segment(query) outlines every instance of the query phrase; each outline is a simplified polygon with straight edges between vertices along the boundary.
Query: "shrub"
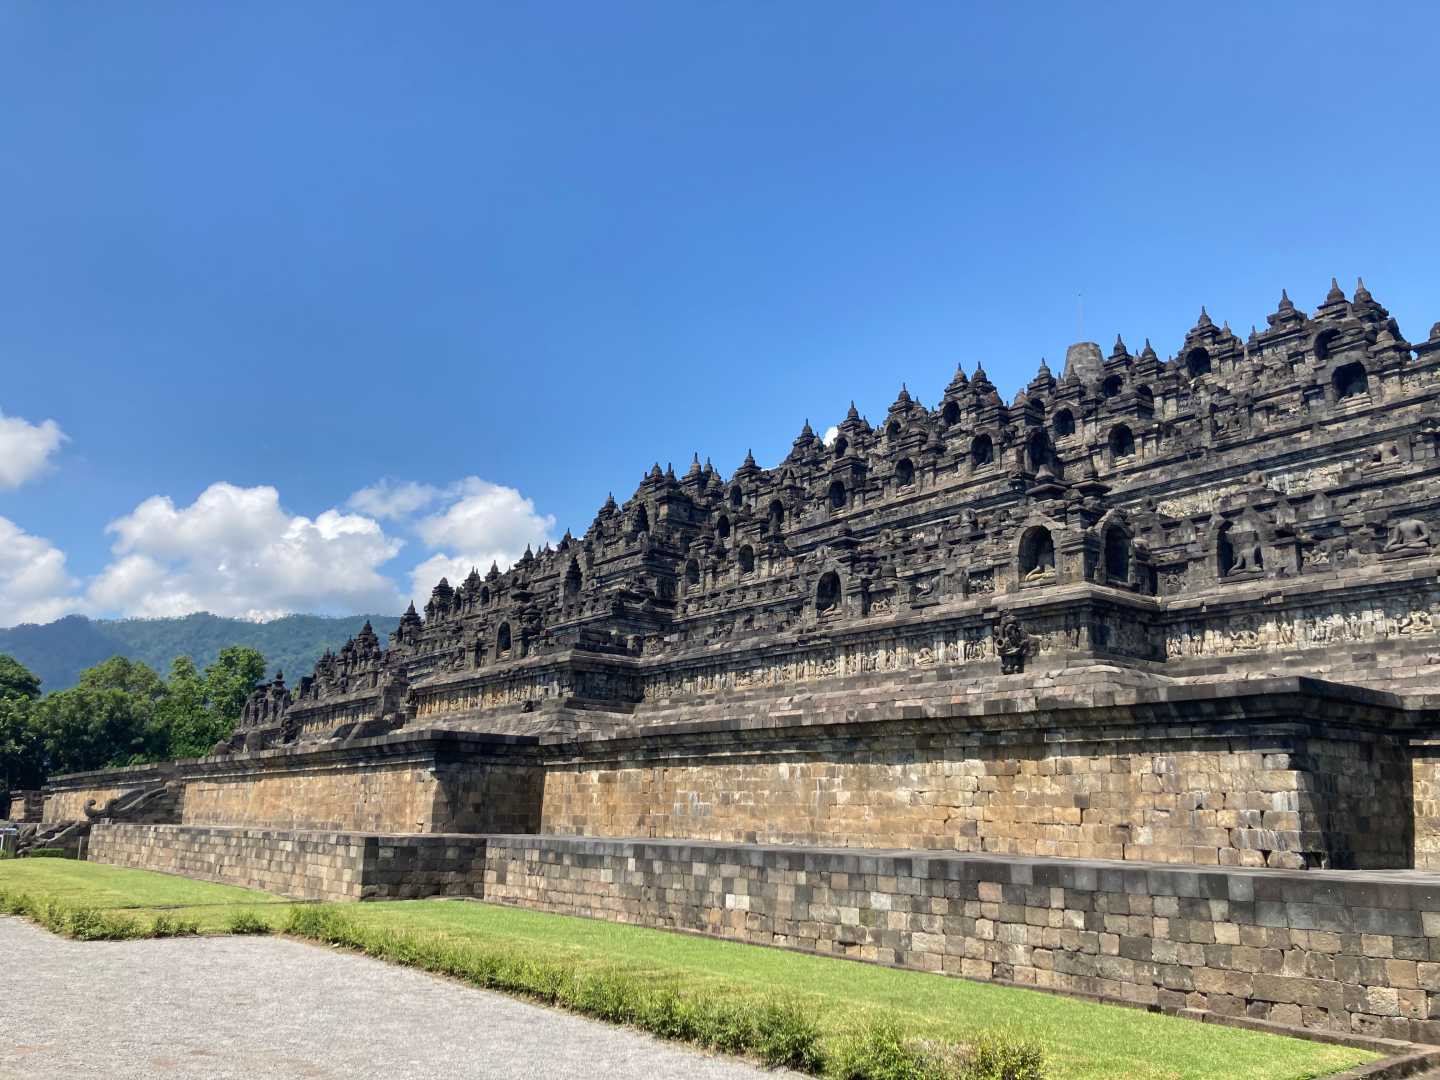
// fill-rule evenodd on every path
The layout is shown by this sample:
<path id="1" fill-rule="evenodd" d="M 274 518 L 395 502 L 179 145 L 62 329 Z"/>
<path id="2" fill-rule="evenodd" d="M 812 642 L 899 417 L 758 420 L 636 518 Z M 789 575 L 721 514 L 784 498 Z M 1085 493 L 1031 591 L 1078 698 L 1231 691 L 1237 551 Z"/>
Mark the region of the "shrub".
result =
<path id="1" fill-rule="evenodd" d="M 109 912 L 104 912 L 91 908 L 82 907 L 59 911 L 57 920 L 63 924 L 68 935 L 80 941 L 99 940 L 126 940 L 144 937 L 145 933 L 140 923 L 133 918 Z"/>
<path id="2" fill-rule="evenodd" d="M 63 858 L 67 855 L 63 848 L 45 847 L 32 848 L 25 852 L 25 857 L 30 858 Z"/>
<path id="3" fill-rule="evenodd" d="M 961 1044 L 905 1037 L 893 1022 L 881 1020 L 847 1040 L 832 1065 L 832 1074 L 840 1080 L 1044 1080 L 1044 1056 L 1041 1046 L 1022 1042 L 1008 1032 L 978 1034 Z"/>
<path id="4" fill-rule="evenodd" d="M 268 934 L 274 931 L 270 923 L 247 910 L 242 910 L 234 915 L 229 922 L 227 928 L 229 933 L 241 935 L 256 934 Z"/>
<path id="5" fill-rule="evenodd" d="M 198 921 L 177 919 L 164 912 L 156 915 L 146 935 L 148 937 L 158 938 L 198 934 L 199 930 Z"/>

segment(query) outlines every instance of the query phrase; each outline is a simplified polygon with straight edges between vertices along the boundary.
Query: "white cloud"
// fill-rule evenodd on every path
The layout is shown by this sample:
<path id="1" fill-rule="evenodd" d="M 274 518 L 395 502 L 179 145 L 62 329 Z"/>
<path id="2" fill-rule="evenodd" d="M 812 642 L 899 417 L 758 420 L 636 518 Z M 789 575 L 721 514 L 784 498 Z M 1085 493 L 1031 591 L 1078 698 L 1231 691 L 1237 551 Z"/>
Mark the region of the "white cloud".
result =
<path id="1" fill-rule="evenodd" d="M 416 530 L 426 547 L 437 553 L 416 566 L 410 575 L 417 603 L 424 600 L 442 575 L 455 583 L 474 567 L 485 573 L 494 561 L 504 570 L 521 556 L 527 546 L 535 547 L 548 541 L 555 518 L 536 514 L 533 502 L 514 490 L 472 476 L 447 489 L 445 497 L 454 500 L 444 509 L 418 520 Z"/>
<path id="2" fill-rule="evenodd" d="M 88 587 L 90 608 L 143 616 L 169 616 L 198 611 L 260 619 L 296 611 L 390 611 L 401 602 L 394 582 L 377 569 L 396 555 L 404 541 L 387 536 L 374 518 L 330 510 L 313 519 L 284 512 L 275 487 L 241 488 L 222 482 L 209 486 L 190 507 L 177 509 L 169 497 L 155 496 L 142 502 L 133 513 L 109 523 L 106 531 L 118 535 L 112 549 L 117 557 Z"/>
<path id="3" fill-rule="evenodd" d="M 0 412 L 0 490 L 11 490 L 40 474 L 47 466 L 49 457 L 67 438 L 53 419 L 36 426 L 19 417 L 8 417 Z"/>
<path id="4" fill-rule="evenodd" d="M 26 622 L 46 623 L 75 609 L 77 602 L 72 593 L 78 582 L 67 574 L 65 554 L 45 539 L 28 534 L 8 519 L 0 517 L 0 626 L 10 626 Z"/>
<path id="5" fill-rule="evenodd" d="M 825 431 L 822 441 L 824 446 L 829 447 L 833 445 L 839 433 L 839 426 L 832 426 Z"/>
<path id="6" fill-rule="evenodd" d="M 432 485 L 423 485 L 412 481 L 402 484 L 393 484 L 389 479 L 383 479 L 375 484 L 355 492 L 347 502 L 350 507 L 372 517 L 396 519 L 405 517 L 432 502 L 443 493 Z"/>
<path id="7" fill-rule="evenodd" d="M 212 484 L 189 506 L 177 507 L 169 496 L 153 496 L 108 525 L 114 558 L 85 588 L 67 573 L 65 554 L 45 539 L 29 535 L 9 520 L 0 517 L 0 625 L 50 621 L 72 611 L 145 617 L 176 616 L 202 610 L 261 620 L 292 612 L 397 612 L 407 602 L 395 580 L 380 570 L 398 554 L 406 541 L 386 534 L 377 518 L 394 518 L 418 536 L 429 555 L 407 574 L 416 599 L 423 603 L 441 576 L 459 582 L 474 567 L 486 572 L 493 561 L 508 569 L 526 550 L 547 543 L 555 518 L 537 514 L 531 501 L 515 490 L 472 477 L 443 489 L 411 482 L 382 481 L 356 493 L 346 504 L 356 513 L 334 508 L 311 518 L 286 512 L 274 487 L 241 488 L 224 482 Z M 415 511 L 434 504 L 434 512 L 414 520 Z"/>

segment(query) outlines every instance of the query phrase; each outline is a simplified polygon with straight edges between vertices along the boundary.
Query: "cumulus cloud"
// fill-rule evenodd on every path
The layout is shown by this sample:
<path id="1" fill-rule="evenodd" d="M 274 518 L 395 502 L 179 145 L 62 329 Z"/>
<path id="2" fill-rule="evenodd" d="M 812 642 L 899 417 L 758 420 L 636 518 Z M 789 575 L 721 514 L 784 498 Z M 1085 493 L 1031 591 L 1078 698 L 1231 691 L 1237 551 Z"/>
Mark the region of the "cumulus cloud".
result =
<path id="1" fill-rule="evenodd" d="M 530 547 L 548 542 L 555 518 L 541 515 L 517 490 L 472 477 L 443 488 L 411 482 L 383 481 L 355 493 L 343 509 L 330 509 L 313 518 L 286 512 L 274 487 L 213 483 L 190 506 L 177 506 L 169 496 L 153 496 L 110 524 L 113 560 L 85 586 L 68 573 L 64 553 L 45 539 L 31 535 L 0 517 L 0 625 L 50 621 L 72 611 L 147 617 L 179 616 L 200 610 L 261 620 L 292 612 L 399 611 L 406 602 L 406 590 L 422 603 L 441 576 L 460 581 L 473 566 L 485 572 L 493 561 L 507 569 Z M 388 518 L 417 539 L 428 555 L 408 572 L 409 591 L 383 570 L 406 543 L 385 531 L 379 520 Z"/>
<path id="2" fill-rule="evenodd" d="M 377 518 L 401 519 L 431 503 L 442 495 L 442 491 L 434 486 L 411 481 L 403 484 L 395 484 L 386 478 L 354 493 L 347 502 L 351 508 Z"/>
<path id="3" fill-rule="evenodd" d="M 283 511 L 274 487 L 241 488 L 224 482 L 210 485 L 190 507 L 177 508 L 169 497 L 155 496 L 142 502 L 133 513 L 109 523 L 106 531 L 117 536 L 112 549 L 117 558 L 89 585 L 88 596 L 91 608 L 144 616 L 172 616 L 203 610 L 218 614 L 264 619 L 295 611 L 389 611 L 401 602 L 394 581 L 377 570 L 398 553 L 404 541 L 388 536 L 374 518 L 330 509 L 313 519 Z"/>
<path id="4" fill-rule="evenodd" d="M 537 515 L 532 501 L 513 488 L 501 486 L 472 476 L 447 489 L 443 494 L 449 505 L 415 522 L 415 530 L 427 548 L 435 552 L 410 573 L 416 601 L 428 598 L 431 587 L 443 576 L 454 582 L 465 576 L 473 566 L 485 572 L 494 561 L 504 570 L 521 556 L 527 546 L 535 547 L 548 541 L 555 517 Z"/>
<path id="5" fill-rule="evenodd" d="M 838 436 L 839 432 L 838 426 L 832 426 L 825 431 L 822 441 L 826 447 L 832 446 Z"/>
<path id="6" fill-rule="evenodd" d="M 79 583 L 67 573 L 65 554 L 47 540 L 27 533 L 8 519 L 0 517 L 0 625 L 9 626 L 27 622 L 43 623 L 51 621 L 73 610 L 77 602 L 72 593 Z"/>
<path id="7" fill-rule="evenodd" d="M 19 417 L 9 417 L 0 412 L 0 490 L 12 490 L 43 472 L 47 466 L 49 457 L 68 438 L 53 420 L 47 420 L 39 425 L 34 425 Z"/>

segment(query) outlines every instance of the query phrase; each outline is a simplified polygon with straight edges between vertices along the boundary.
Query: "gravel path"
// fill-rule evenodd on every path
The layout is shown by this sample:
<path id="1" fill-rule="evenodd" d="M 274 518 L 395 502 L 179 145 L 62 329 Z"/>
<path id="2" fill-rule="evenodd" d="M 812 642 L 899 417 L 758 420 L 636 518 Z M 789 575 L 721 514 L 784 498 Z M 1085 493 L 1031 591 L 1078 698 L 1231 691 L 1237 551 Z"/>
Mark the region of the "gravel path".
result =
<path id="1" fill-rule="evenodd" d="M 369 1080 L 500 1078 L 623 1077 L 741 1080 L 780 1075 L 677 1048 L 634 1033 L 362 957 L 286 939 L 229 937 L 81 943 L 58 938 L 17 918 L 0 917 L 0 1080 L 43 1078 L 134 1080 L 141 1078 L 363 1078 Z"/>

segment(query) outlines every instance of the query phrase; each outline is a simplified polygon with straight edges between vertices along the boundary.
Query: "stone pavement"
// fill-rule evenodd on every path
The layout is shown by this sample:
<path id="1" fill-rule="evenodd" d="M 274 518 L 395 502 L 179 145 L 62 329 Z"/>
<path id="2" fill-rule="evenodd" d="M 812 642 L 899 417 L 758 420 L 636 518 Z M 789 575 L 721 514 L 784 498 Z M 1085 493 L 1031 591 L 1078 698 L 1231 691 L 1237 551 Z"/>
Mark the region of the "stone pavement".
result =
<path id="1" fill-rule="evenodd" d="M 230 937 L 82 943 L 61 939 L 17 918 L 0 917 L 0 1080 L 187 1078 L 362 1078 L 370 1080 L 501 1078 L 636 1077 L 694 1080 L 745 1080 L 763 1073 L 740 1062 L 691 1052 L 627 1031 L 365 958 L 287 939 Z"/>

